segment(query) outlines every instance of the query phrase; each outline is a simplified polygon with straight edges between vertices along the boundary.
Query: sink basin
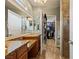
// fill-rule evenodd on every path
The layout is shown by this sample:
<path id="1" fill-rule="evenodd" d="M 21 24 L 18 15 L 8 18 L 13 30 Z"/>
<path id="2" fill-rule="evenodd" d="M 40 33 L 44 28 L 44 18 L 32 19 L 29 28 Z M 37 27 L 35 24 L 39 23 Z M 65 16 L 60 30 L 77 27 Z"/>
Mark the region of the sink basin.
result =
<path id="1" fill-rule="evenodd" d="M 27 44 L 27 47 L 30 47 L 31 43 L 30 40 Z"/>

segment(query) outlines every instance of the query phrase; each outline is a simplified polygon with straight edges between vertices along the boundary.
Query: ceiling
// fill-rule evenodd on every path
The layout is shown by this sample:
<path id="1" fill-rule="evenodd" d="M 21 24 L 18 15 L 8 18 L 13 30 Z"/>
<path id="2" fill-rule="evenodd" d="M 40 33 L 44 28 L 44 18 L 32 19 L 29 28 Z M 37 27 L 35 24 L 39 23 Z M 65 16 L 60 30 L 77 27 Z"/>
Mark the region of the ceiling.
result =
<path id="1" fill-rule="evenodd" d="M 45 7 L 47 9 L 52 9 L 56 8 L 60 6 L 60 0 L 47 0 L 47 1 L 44 5 L 39 3 L 35 3 L 34 0 L 29 0 L 29 1 L 33 7 Z"/>
<path id="2" fill-rule="evenodd" d="M 60 0 L 46 0 L 48 1 L 44 4 L 42 4 L 34 2 L 34 0 L 28 0 L 31 4 L 33 7 L 40 7 L 44 10 L 42 11 L 48 15 L 54 15 L 52 14 L 58 11 L 54 11 L 57 10 L 58 7 L 60 7 Z"/>

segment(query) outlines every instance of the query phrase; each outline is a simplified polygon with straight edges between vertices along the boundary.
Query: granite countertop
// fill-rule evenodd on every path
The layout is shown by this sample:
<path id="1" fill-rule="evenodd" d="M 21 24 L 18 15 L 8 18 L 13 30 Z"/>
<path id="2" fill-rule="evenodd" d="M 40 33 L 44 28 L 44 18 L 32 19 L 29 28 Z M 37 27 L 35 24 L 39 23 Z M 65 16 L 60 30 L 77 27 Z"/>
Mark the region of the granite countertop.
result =
<path id="1" fill-rule="evenodd" d="M 6 52 L 5 53 L 6 55 L 10 53 L 16 49 L 29 42 L 30 41 L 7 41 L 5 42 L 5 46 Z"/>
<path id="2" fill-rule="evenodd" d="M 5 37 L 6 40 L 17 39 L 15 38 L 27 37 L 36 37 L 42 35 L 38 33 L 30 33 L 28 34 L 23 34 L 15 36 Z"/>
<path id="3" fill-rule="evenodd" d="M 27 47 L 30 49 L 32 45 L 36 40 L 14 40 L 10 41 L 6 41 L 5 44 L 5 55 L 7 55 L 18 48 L 25 44 L 27 44 Z"/>

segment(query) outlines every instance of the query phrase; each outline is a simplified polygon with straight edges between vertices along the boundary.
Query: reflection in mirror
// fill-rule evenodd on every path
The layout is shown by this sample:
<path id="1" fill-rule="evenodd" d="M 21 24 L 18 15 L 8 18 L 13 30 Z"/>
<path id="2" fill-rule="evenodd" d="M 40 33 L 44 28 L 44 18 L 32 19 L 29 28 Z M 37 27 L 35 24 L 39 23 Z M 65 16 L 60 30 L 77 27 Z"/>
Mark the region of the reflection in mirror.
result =
<path id="1" fill-rule="evenodd" d="M 39 27 L 40 23 L 40 17 L 39 17 L 35 19 L 34 22 L 34 32 L 40 32 L 40 25 Z"/>
<path id="2" fill-rule="evenodd" d="M 28 18 L 20 15 L 8 9 L 8 14 L 7 12 L 8 18 L 9 19 L 5 22 L 8 22 L 4 24 L 8 25 L 6 26 L 8 30 L 8 36 L 7 34 L 8 38 L 10 36 L 16 36 L 17 35 L 31 33 L 33 30 L 33 23 L 32 25 L 33 21 L 28 20 Z M 5 30 L 6 30 L 6 29 L 5 28 Z"/>
<path id="3" fill-rule="evenodd" d="M 8 36 L 13 36 L 21 34 L 21 20 L 22 20 L 21 16 L 15 13 L 10 10 L 8 10 Z"/>

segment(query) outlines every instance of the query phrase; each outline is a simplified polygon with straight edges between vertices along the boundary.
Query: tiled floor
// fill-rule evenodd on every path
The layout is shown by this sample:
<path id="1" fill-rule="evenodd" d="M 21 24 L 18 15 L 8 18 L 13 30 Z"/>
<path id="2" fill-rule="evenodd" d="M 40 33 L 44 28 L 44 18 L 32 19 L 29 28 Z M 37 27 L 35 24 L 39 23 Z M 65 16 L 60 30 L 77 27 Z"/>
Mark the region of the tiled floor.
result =
<path id="1" fill-rule="evenodd" d="M 56 49 L 55 44 L 53 39 L 48 39 L 46 46 L 46 48 L 44 47 L 42 55 L 39 54 L 36 58 L 31 58 L 34 59 L 60 59 L 59 47 L 58 49 L 57 47 Z"/>

